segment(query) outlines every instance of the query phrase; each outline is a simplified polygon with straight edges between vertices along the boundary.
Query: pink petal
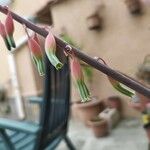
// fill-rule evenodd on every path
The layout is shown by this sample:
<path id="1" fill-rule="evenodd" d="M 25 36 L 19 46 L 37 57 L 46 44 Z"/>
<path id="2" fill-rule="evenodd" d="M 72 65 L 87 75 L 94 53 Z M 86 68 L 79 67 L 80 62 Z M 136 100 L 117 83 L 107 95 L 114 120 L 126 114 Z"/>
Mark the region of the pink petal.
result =
<path id="1" fill-rule="evenodd" d="M 29 38 L 28 42 L 29 48 L 33 54 L 34 55 L 36 56 L 34 57 L 42 57 L 42 52 L 40 46 L 34 39 L 30 38 Z"/>
<path id="2" fill-rule="evenodd" d="M 55 52 L 56 50 L 56 42 L 54 37 L 52 33 L 50 31 L 45 40 L 45 50 L 47 51 L 51 51 Z"/>
<path id="3" fill-rule="evenodd" d="M 5 29 L 4 24 L 0 22 L 0 33 L 3 38 L 5 38 L 7 36 L 6 33 Z"/>
<path id="4" fill-rule="evenodd" d="M 5 21 L 5 25 L 6 31 L 9 35 L 12 35 L 14 31 L 14 24 L 12 16 L 10 12 L 8 12 L 7 17 Z"/>
<path id="5" fill-rule="evenodd" d="M 77 80 L 83 80 L 83 73 L 78 59 L 77 58 L 73 58 L 72 60 L 71 58 L 71 73 L 74 79 Z"/>

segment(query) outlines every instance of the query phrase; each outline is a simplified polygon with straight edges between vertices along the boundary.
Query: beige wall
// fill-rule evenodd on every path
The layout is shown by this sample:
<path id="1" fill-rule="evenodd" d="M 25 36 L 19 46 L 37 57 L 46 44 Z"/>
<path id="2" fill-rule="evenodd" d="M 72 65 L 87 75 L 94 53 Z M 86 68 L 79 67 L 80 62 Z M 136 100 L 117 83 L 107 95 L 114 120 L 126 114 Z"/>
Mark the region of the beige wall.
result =
<path id="1" fill-rule="evenodd" d="M 33 95 L 37 95 L 40 93 L 41 93 L 42 84 L 42 80 L 41 79 L 38 75 L 32 64 L 30 57 L 29 51 L 27 45 L 21 47 L 15 55 L 15 59 L 16 63 L 18 78 L 22 95 L 24 96 Z M 0 56 L 1 63 L 0 64 L 1 72 L 0 79 L 0 83 L 3 83 L 6 87 L 9 93 L 9 95 L 14 95 L 14 88 L 11 83 L 12 82 L 8 82 L 10 79 L 11 74 L 10 73 L 8 62 L 8 56 L 9 52 L 7 51 L 2 39 L 0 39 L 1 43 L 1 48 L 0 46 L 1 51 Z M 11 7 L 12 10 L 20 15 L 24 16 L 25 17 L 32 16 L 35 12 L 41 8 L 41 4 L 40 1 L 34 0 L 24 0 L 26 1 L 15 0 L 15 2 Z M 15 22 L 15 31 L 14 35 L 16 43 L 19 40 L 25 35 L 24 32 L 23 27 L 19 24 Z M 0 17 L 3 22 L 5 19 L 5 15 L 0 14 Z"/>
<path id="2" fill-rule="evenodd" d="M 105 59 L 108 64 L 113 68 L 121 71 L 133 77 L 136 71 L 138 66 L 143 60 L 144 56 L 150 52 L 150 17 L 149 19 L 150 13 L 150 8 L 145 8 L 143 15 L 135 17 L 130 15 L 123 1 L 117 0 L 110 0 L 104 1 L 104 7 L 102 11 L 102 15 L 104 19 L 104 26 L 103 30 L 98 32 L 96 31 L 89 31 L 86 24 L 86 17 L 91 13 L 94 8 L 94 2 L 91 0 L 69 0 L 62 3 L 58 4 L 52 7 L 52 12 L 54 21 L 54 25 L 57 30 L 60 30 L 62 26 L 66 27 L 68 32 L 78 44 L 83 46 L 83 52 L 91 56 L 99 56 Z M 119 93 L 114 90 L 109 83 L 105 75 L 97 71 L 94 71 L 94 75 L 92 87 L 92 94 L 102 99 L 108 96 L 116 94 L 119 95 Z M 130 100 L 127 97 L 120 95 L 124 99 L 123 104 L 124 102 L 124 112 L 125 116 L 138 116 L 138 113 L 129 108 L 127 104 Z"/>
<path id="3" fill-rule="evenodd" d="M 138 66 L 142 61 L 145 55 L 150 52 L 149 50 L 150 44 L 150 18 L 149 20 L 150 12 L 150 8 L 145 8 L 143 16 L 135 17 L 130 15 L 123 1 L 117 0 L 111 0 L 103 1 L 105 6 L 102 11 L 102 15 L 104 19 L 104 28 L 101 32 L 93 31 L 88 31 L 86 23 L 86 17 L 91 13 L 94 8 L 94 4 L 93 0 L 67 0 L 62 3 L 56 5 L 52 7 L 52 12 L 54 21 L 54 25 L 56 29 L 60 30 L 64 26 L 66 27 L 68 32 L 73 38 L 75 42 L 83 47 L 83 51 L 87 54 L 91 56 L 99 56 L 105 59 L 112 68 L 119 70 L 125 73 L 134 77 L 135 72 Z M 21 87 L 21 91 L 23 95 L 30 94 L 32 93 L 37 94 L 41 89 L 41 80 L 38 76 L 34 76 L 36 72 L 31 64 L 31 60 L 29 58 L 29 53 L 26 46 L 20 49 L 22 50 L 16 54 L 16 59 L 18 71 L 19 80 Z M 106 76 L 98 71 L 94 70 L 94 74 L 93 83 L 91 86 L 92 91 L 92 95 L 97 96 L 101 99 L 111 95 L 118 94 L 111 86 L 107 80 Z M 40 8 L 44 5 L 44 1 L 40 0 L 25 0 L 27 1 L 16 0 L 16 2 L 13 6 L 12 9 L 17 13 L 24 16 L 29 16 L 34 13 Z M 0 82 L 5 83 L 9 80 L 10 77 L 7 58 L 8 53 L 2 41 L 1 46 L 0 61 L 1 59 L 0 67 L 1 69 Z M 124 112 L 125 116 L 138 116 L 138 113 L 129 108 L 127 104 L 129 100 L 127 97 L 120 95 L 123 99 L 124 107 Z M 21 25 L 16 23 L 15 37 L 16 41 L 20 39 L 24 34 L 24 32 Z M 79 99 L 74 97 L 76 94 L 73 93 L 73 100 Z M 2 14 L 0 18 L 5 18 Z M 37 83 L 34 81 L 39 81 Z"/>

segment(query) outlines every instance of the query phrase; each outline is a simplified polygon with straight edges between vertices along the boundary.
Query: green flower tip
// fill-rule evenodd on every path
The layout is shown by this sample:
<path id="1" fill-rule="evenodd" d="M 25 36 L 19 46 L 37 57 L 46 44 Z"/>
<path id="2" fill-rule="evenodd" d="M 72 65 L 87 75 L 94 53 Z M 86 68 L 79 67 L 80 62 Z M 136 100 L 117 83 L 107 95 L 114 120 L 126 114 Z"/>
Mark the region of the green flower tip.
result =
<path id="1" fill-rule="evenodd" d="M 89 99 L 85 99 L 83 100 L 82 98 L 81 103 L 85 103 L 91 101 L 91 98 L 87 98 Z"/>
<path id="2" fill-rule="evenodd" d="M 46 74 L 43 72 L 38 74 L 41 76 L 44 76 Z"/>
<path id="3" fill-rule="evenodd" d="M 58 71 L 59 70 L 63 67 L 63 64 L 59 62 L 59 64 L 58 62 L 55 67 Z"/>

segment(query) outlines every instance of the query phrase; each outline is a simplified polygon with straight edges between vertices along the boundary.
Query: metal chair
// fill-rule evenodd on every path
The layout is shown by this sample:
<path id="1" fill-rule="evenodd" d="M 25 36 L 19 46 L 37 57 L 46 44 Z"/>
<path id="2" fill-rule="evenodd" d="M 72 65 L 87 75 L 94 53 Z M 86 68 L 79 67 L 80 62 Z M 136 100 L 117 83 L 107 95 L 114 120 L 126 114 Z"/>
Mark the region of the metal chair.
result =
<path id="1" fill-rule="evenodd" d="M 69 63 L 67 59 L 65 57 L 65 62 L 64 66 L 61 70 L 57 71 L 50 63 L 46 56 L 45 59 L 45 65 L 46 71 L 44 89 L 43 97 L 31 97 L 30 99 L 31 103 L 35 103 L 39 105 L 40 107 L 40 116 L 39 123 L 24 122 L 11 120 L 2 118 L 0 118 L 0 133 L 1 139 L 0 146 L 0 150 L 51 150 L 55 149 L 62 139 L 66 142 L 67 145 L 70 150 L 75 150 L 75 149 L 67 135 L 67 130 L 69 114 L 70 104 L 70 80 Z"/>

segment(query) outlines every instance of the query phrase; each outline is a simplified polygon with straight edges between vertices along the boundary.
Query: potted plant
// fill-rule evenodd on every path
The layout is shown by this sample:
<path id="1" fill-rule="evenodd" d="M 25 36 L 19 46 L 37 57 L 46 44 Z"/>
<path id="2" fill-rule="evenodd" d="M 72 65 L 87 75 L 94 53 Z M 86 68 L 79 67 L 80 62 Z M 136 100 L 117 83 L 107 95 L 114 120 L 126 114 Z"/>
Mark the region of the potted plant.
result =
<path id="1" fill-rule="evenodd" d="M 93 117 L 98 115 L 101 111 L 103 111 L 105 107 L 104 102 L 101 101 L 95 98 L 91 98 L 93 99 L 89 101 L 84 103 L 80 101 L 73 102 L 72 109 L 75 113 L 76 112 L 78 118 L 86 124 L 84 125 L 89 125 L 87 124 L 88 120 L 92 119 Z"/>
<path id="2" fill-rule="evenodd" d="M 107 135 L 109 131 L 108 126 L 108 124 L 106 120 L 99 117 L 95 117 L 91 119 L 88 121 L 88 124 L 92 129 L 94 133 L 95 137 L 103 137 Z"/>
<path id="3" fill-rule="evenodd" d="M 107 120 L 108 125 L 110 130 L 115 127 L 116 127 L 116 126 L 118 123 L 120 119 L 120 113 L 114 108 L 107 108 L 104 110 L 98 115 L 99 117 L 104 119 Z"/>

